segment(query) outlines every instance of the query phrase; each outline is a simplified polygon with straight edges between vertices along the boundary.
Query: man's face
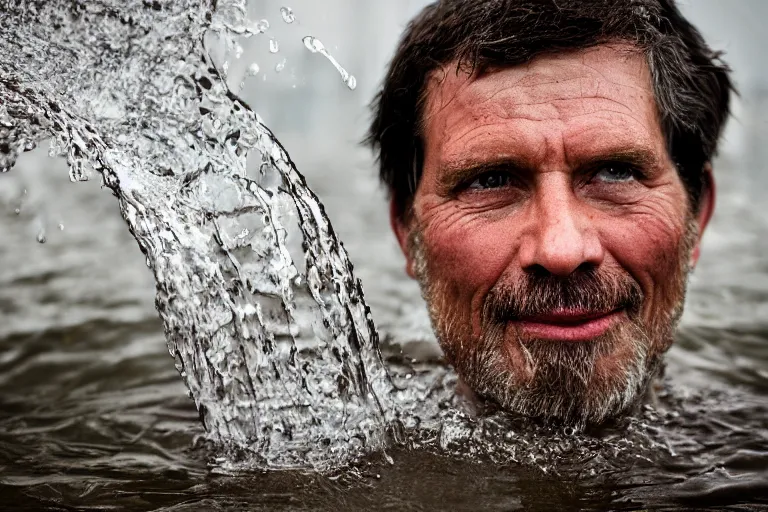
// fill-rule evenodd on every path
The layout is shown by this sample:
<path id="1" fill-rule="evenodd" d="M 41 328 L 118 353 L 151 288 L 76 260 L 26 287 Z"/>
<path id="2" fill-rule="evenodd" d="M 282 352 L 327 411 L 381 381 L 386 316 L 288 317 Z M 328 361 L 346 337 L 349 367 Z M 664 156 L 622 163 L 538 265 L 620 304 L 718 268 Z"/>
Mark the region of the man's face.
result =
<path id="1" fill-rule="evenodd" d="M 651 89 L 650 73 L 642 55 L 627 46 L 601 46 L 587 50 L 538 57 L 528 65 L 496 70 L 477 77 L 455 72 L 455 63 L 434 76 L 429 83 L 423 121 L 424 167 L 408 221 L 393 218 L 393 225 L 407 257 L 409 273 L 419 280 L 438 340 L 463 381 L 478 394 L 524 414 L 560 418 L 578 423 L 597 422 L 628 408 L 645 389 L 671 339 L 683 304 L 687 272 L 698 256 L 698 239 L 712 211 L 712 187 L 706 191 L 698 214 L 691 211 L 683 184 L 667 153 Z"/>

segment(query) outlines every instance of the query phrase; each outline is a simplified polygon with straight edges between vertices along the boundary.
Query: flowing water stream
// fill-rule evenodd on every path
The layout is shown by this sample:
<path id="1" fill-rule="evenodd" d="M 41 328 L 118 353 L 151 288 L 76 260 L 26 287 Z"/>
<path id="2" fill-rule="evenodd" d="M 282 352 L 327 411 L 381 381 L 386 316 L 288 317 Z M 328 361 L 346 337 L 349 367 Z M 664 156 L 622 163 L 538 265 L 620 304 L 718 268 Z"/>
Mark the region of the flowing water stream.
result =
<path id="1" fill-rule="evenodd" d="M 380 359 L 375 329 L 348 259 L 319 204 L 279 143 L 249 108 L 230 93 L 224 77 L 211 59 L 205 44 L 219 35 L 233 47 L 235 35 L 259 35 L 268 24 L 250 26 L 242 2 L 221 3 L 216 7 L 195 2 L 153 3 L 98 2 L 24 5 L 6 8 L 2 47 L 9 49 L 3 57 L 3 121 L 7 135 L 6 169 L 18 151 L 32 147 L 45 131 L 56 137 L 55 146 L 67 156 L 73 182 L 96 174 L 118 197 L 120 209 L 156 277 L 156 305 L 163 321 L 169 348 L 212 437 L 251 449 L 269 467 L 331 467 L 349 459 L 349 452 L 381 446 L 389 412 L 389 381 Z M 248 176 L 246 158 L 260 159 L 256 175 Z"/>
<path id="2" fill-rule="evenodd" d="M 659 402 L 602 429 L 580 433 L 497 414 L 474 420 L 462 413 L 453 392 L 456 376 L 442 364 L 432 342 L 403 328 L 403 312 L 418 304 L 418 296 L 380 293 L 371 300 L 375 311 L 382 311 L 382 346 L 349 258 L 319 202 L 282 147 L 255 112 L 234 93 L 241 77 L 230 76 L 229 64 L 242 55 L 242 40 L 268 36 L 270 23 L 294 23 L 295 13 L 285 9 L 270 20 L 250 20 L 245 1 L 51 0 L 1 2 L 0 9 L 0 153 L 0 188 L 2 259 L 0 302 L 5 318 L 0 330 L 0 509 L 234 510 L 395 509 L 515 510 L 703 508 L 753 510 L 768 506 L 768 268 L 765 262 L 767 221 L 753 210 L 756 170 L 725 181 L 707 258 L 697 272 L 708 279 L 694 282 L 689 312 L 669 362 Z M 343 230 L 363 238 L 372 206 L 362 198 L 330 198 L 329 209 Z M 398 288 L 404 277 L 377 262 L 375 248 L 345 237 L 366 271 Z M 351 90 L 357 82 L 315 37 L 306 36 L 303 45 L 328 59 Z M 23 174 L 33 167 L 57 193 L 34 201 Z M 128 253 L 125 222 L 143 254 L 150 274 Z M 154 276 L 157 315 L 138 297 Z M 51 154 L 67 157 L 65 166 L 43 156 L 35 146 L 50 139 Z M 52 255 L 46 263 L 24 256 L 34 249 Z M 70 180 L 103 183 L 116 200 L 91 183 L 66 184 L 67 168 Z M 60 317 L 61 304 L 72 305 L 66 318 Z M 264 468 L 295 470 L 263 473 Z"/>

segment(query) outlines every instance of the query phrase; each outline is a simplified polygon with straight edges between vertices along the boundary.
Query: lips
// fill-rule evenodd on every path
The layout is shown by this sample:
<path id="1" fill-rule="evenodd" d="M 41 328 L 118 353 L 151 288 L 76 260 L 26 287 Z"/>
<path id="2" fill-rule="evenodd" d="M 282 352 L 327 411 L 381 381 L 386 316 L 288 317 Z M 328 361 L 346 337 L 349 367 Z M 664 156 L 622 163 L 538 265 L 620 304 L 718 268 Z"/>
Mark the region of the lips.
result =
<path id="1" fill-rule="evenodd" d="M 512 322 L 522 333 L 533 338 L 557 341 L 589 341 L 605 333 L 625 317 L 625 309 L 618 309 L 610 311 L 590 311 L 574 309 L 564 309 L 544 314 L 520 318 Z"/>

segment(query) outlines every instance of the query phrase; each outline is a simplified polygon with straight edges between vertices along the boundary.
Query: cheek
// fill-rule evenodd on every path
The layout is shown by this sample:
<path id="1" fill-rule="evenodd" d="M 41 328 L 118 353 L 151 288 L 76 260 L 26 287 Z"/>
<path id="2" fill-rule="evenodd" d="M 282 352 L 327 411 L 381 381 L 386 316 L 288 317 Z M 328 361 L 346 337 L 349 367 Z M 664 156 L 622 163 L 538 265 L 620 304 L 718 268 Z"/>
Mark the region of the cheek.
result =
<path id="1" fill-rule="evenodd" d="M 645 215 L 639 214 L 620 218 L 613 217 L 601 228 L 602 238 L 609 253 L 617 260 L 618 264 L 638 282 L 647 298 L 651 299 L 654 304 L 668 295 L 677 283 L 677 274 L 680 269 L 680 251 L 683 241 L 685 224 L 681 213 L 678 217 Z M 646 307 L 652 307 L 650 303 Z"/>
<path id="2" fill-rule="evenodd" d="M 466 213 L 456 206 L 448 205 L 444 207 L 437 207 L 422 217 L 423 239 L 428 261 L 428 266 L 431 278 L 448 285 L 457 299 L 471 304 L 473 311 L 479 310 L 482 300 L 508 267 L 516 251 L 513 234 L 507 221 L 490 220 L 480 215 Z"/>

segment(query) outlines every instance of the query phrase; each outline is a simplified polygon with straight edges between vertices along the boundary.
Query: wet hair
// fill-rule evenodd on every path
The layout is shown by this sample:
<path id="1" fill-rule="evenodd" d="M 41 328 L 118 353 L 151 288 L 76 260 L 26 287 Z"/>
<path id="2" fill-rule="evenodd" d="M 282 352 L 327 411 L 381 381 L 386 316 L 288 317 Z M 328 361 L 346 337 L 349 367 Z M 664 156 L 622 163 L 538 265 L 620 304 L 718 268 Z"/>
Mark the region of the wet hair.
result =
<path id="1" fill-rule="evenodd" d="M 423 159 L 422 119 L 428 79 L 433 72 L 455 61 L 459 70 L 478 73 L 523 64 L 544 53 L 583 49 L 606 43 L 623 42 L 633 45 L 645 55 L 650 70 L 654 95 L 667 148 L 686 188 L 692 209 L 697 210 L 702 191 L 708 184 L 704 179 L 704 167 L 715 155 L 719 138 L 729 113 L 730 95 L 733 89 L 728 68 L 720 59 L 720 54 L 709 48 L 698 31 L 681 14 L 673 0 L 440 0 L 428 6 L 408 25 L 389 67 L 380 91 L 371 104 L 373 117 L 366 141 L 378 155 L 380 178 L 394 200 L 397 215 L 402 218 L 408 213 L 422 173 Z"/>

